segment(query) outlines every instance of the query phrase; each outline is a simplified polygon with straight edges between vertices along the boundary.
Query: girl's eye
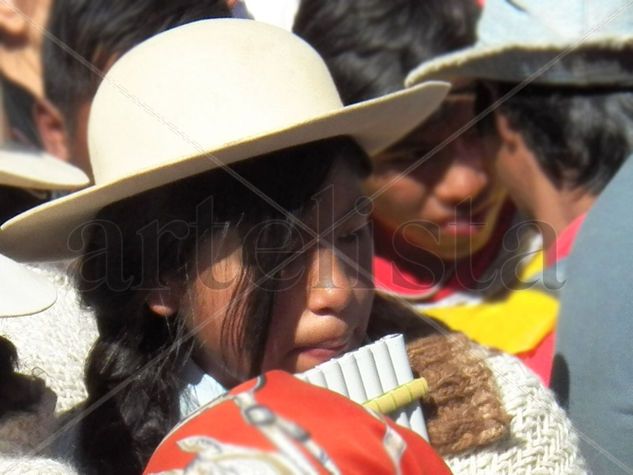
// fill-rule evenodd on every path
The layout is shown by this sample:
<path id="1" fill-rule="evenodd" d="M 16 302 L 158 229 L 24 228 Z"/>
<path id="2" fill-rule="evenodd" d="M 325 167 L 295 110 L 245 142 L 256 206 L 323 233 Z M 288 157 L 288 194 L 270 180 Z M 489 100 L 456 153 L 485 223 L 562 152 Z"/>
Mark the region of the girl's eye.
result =
<path id="1" fill-rule="evenodd" d="M 366 232 L 368 234 L 370 222 L 368 221 L 361 226 L 352 231 L 345 234 L 339 236 L 338 241 L 344 244 L 348 244 L 356 242 L 359 239 L 365 236 Z"/>

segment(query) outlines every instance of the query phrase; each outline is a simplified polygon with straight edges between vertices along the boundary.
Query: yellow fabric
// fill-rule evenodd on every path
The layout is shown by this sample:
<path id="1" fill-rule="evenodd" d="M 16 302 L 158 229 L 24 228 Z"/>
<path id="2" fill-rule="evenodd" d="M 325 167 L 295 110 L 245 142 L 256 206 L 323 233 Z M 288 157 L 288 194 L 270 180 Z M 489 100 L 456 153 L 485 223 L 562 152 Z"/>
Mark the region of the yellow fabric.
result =
<path id="1" fill-rule="evenodd" d="M 532 350 L 555 328 L 559 304 L 556 298 L 538 289 L 526 289 L 511 291 L 505 300 L 493 301 L 486 301 L 480 304 L 433 308 L 424 310 L 425 314 L 443 322 L 451 329 L 462 332 L 472 339 L 484 345 L 496 348 L 511 354 L 517 354 Z M 541 251 L 527 264 L 520 277 L 524 280 L 542 270 L 543 255 Z"/>

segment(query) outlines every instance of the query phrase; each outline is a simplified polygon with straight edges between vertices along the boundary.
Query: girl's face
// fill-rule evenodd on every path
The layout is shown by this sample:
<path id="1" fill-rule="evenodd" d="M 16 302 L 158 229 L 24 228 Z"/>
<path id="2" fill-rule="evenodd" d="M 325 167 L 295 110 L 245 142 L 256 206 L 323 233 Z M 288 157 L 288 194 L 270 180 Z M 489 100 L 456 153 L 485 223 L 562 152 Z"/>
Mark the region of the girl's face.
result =
<path id="1" fill-rule="evenodd" d="M 294 258 L 281 272 L 279 289 L 275 293 L 270 324 L 261 367 L 262 371 L 281 369 L 294 373 L 301 372 L 359 346 L 365 337 L 373 296 L 373 283 L 371 273 L 373 250 L 372 238 L 360 184 L 360 178 L 345 165 L 339 164 L 334 167 L 324 189 L 314 198 L 313 205 L 301 219 L 308 229 L 320 236 L 316 242 L 312 233 L 300 231 L 306 250 L 288 256 Z M 199 255 L 209 258 L 198 260 L 209 264 L 198 265 L 192 286 L 185 292 L 181 305 L 189 328 L 196 328 L 199 349 L 193 357 L 200 366 L 224 385 L 230 387 L 249 377 L 250 363 L 248 353 L 237 345 L 228 343 L 222 329 L 226 323 L 228 305 L 238 301 L 242 293 L 235 294 L 242 266 L 241 245 L 235 236 L 230 237 L 220 246 L 208 239 L 201 247 Z M 271 252 L 261 248 L 259 252 Z"/>

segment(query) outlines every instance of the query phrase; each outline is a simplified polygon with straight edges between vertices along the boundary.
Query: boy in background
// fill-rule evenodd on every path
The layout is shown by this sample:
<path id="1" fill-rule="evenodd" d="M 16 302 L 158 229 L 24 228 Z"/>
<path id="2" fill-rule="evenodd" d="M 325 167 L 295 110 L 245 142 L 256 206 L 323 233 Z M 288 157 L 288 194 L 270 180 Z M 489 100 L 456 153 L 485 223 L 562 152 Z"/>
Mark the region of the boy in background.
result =
<path id="1" fill-rule="evenodd" d="M 478 27 L 478 41 L 473 47 L 421 64 L 407 78 L 408 85 L 431 79 L 445 79 L 457 84 L 465 80 L 484 81 L 489 97 L 481 96 L 495 112 L 486 116 L 482 126 L 490 156 L 495 156 L 495 168 L 517 206 L 535 220 L 543 238 L 546 268 L 542 282 L 550 289 L 565 282 L 565 260 L 572 250 L 575 239 L 587 213 L 601 192 L 633 150 L 633 71 L 630 64 L 631 25 L 633 12 L 627 2 L 616 0 L 600 5 L 580 0 L 564 2 L 546 1 L 538 2 L 486 0 Z M 549 383 L 554 352 L 554 326 L 527 359 L 527 363 Z"/>
<path id="2" fill-rule="evenodd" d="M 365 189 L 374 200 L 373 220 L 376 244 L 374 267 L 376 285 L 381 291 L 404 298 L 420 310 L 481 343 L 521 356 L 533 351 L 553 325 L 557 308 L 557 299 L 537 289 L 521 290 L 523 281 L 540 269 L 542 261 L 533 227 L 522 224 L 495 172 L 493 156 L 486 151 L 482 137 L 473 123 L 483 90 L 476 80 L 457 81 L 442 108 L 405 139 L 374 159 L 374 169 Z M 303 0 L 295 22 L 295 31 L 313 45 L 328 63 L 344 101 L 348 104 L 376 97 L 401 89 L 408 72 L 419 64 L 443 54 L 469 46 L 475 41 L 475 26 L 480 10 L 473 0 L 343 0 L 333 1 Z"/>

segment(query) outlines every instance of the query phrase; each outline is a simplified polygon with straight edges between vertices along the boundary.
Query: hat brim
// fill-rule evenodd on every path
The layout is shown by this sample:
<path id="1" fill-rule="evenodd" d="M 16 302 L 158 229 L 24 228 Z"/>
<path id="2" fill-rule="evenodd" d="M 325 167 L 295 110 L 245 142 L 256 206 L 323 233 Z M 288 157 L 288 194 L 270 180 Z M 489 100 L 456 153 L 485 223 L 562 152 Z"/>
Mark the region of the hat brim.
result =
<path id="1" fill-rule="evenodd" d="M 604 57 L 604 53 L 619 54 L 633 47 L 633 36 L 627 37 L 600 38 L 579 42 L 543 43 L 509 44 L 489 46 L 477 45 L 444 55 L 423 63 L 409 73 L 405 82 L 408 87 L 430 80 L 454 81 L 464 79 L 479 79 L 506 82 L 519 83 L 527 80 L 539 84 L 582 86 L 633 86 L 633 73 L 631 69 L 620 67 L 619 61 L 612 61 Z M 594 50 L 600 54 L 590 61 L 583 61 L 577 69 L 573 59 Z"/>
<path id="2" fill-rule="evenodd" d="M 52 306 L 56 300 L 56 292 L 54 286 L 43 277 L 36 274 L 23 266 L 0 254 L 0 317 L 14 317 L 38 313 Z"/>
<path id="3" fill-rule="evenodd" d="M 87 186 L 90 182 L 89 178 L 80 170 L 44 152 L 16 145 L 3 145 L 0 149 L 0 185 L 22 188 L 49 190 L 73 190 Z"/>
<path id="4" fill-rule="evenodd" d="M 419 125 L 438 108 L 448 91 L 450 85 L 440 82 L 428 82 L 419 86 L 339 109 L 287 128 L 248 138 L 194 156 L 178 159 L 167 165 L 149 168 L 111 183 L 96 185 L 32 209 L 10 220 L 1 227 L 0 246 L 5 253 L 20 261 L 41 261 L 71 258 L 81 255 L 85 245 L 81 228 L 105 206 L 145 191 L 222 166 L 232 164 L 242 160 L 294 146 L 337 136 L 351 136 L 371 155 L 384 150 Z"/>

